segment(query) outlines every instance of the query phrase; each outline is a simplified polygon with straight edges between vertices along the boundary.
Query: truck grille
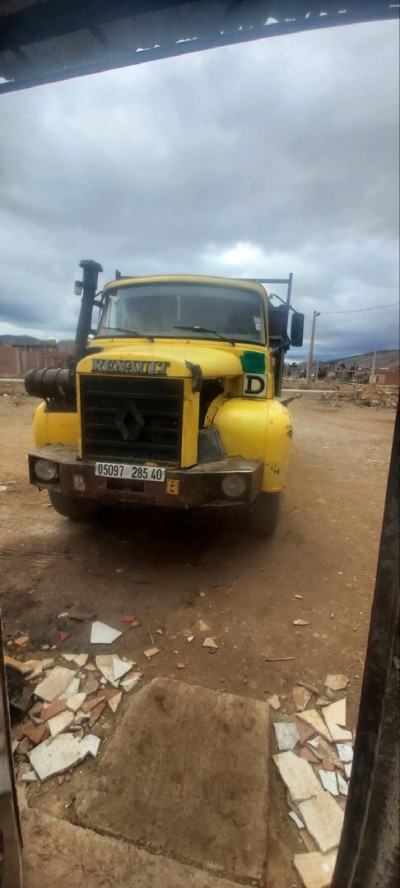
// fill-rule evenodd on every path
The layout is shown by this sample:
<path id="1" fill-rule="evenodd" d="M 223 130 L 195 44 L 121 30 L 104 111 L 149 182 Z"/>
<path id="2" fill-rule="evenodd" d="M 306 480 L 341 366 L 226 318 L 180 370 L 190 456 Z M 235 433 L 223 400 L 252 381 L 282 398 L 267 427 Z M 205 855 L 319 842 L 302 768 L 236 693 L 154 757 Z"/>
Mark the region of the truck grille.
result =
<path id="1" fill-rule="evenodd" d="M 80 383 L 83 457 L 101 460 L 136 462 L 152 461 L 175 466 L 180 464 L 183 397 L 183 384 L 182 380 L 127 377 L 81 376 Z"/>

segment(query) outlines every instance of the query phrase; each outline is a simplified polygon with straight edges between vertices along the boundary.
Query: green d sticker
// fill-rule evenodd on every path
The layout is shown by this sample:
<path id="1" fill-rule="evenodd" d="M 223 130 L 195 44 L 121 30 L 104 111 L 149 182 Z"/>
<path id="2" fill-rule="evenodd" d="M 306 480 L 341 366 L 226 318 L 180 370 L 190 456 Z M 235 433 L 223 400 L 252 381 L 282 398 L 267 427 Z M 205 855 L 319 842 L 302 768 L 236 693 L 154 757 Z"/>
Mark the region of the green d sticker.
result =
<path id="1" fill-rule="evenodd" d="M 241 357 L 241 362 L 244 372 L 249 373 L 265 373 L 265 354 L 260 352 L 250 351 L 245 351 Z"/>

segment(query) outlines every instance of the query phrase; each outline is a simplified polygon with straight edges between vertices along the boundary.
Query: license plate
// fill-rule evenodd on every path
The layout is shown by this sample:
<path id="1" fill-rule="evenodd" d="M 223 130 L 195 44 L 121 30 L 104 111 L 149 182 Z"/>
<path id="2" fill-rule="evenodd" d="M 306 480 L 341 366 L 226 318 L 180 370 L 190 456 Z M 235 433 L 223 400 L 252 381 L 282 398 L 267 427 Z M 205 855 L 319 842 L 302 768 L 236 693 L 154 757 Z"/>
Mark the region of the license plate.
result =
<path id="1" fill-rule="evenodd" d="M 163 468 L 141 465 L 130 465 L 117 463 L 101 462 L 95 463 L 95 475 L 107 478 L 119 478 L 131 480 L 141 480 L 160 482 L 165 481 L 165 469 Z"/>

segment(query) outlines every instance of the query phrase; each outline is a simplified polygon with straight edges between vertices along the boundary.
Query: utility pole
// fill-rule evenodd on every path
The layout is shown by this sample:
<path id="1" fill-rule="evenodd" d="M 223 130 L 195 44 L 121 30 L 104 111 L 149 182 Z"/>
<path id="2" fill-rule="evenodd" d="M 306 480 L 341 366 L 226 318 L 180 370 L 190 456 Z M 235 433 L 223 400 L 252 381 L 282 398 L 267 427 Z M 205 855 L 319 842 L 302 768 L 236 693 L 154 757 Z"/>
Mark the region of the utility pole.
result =
<path id="1" fill-rule="evenodd" d="M 315 333 L 316 318 L 321 314 L 315 310 L 313 313 L 313 317 L 311 334 L 308 360 L 307 369 L 306 384 L 306 388 L 310 388 L 311 386 L 312 367 L 313 353 Z"/>
<path id="2" fill-rule="evenodd" d="M 371 374 L 370 373 L 369 382 L 370 384 L 374 384 L 376 380 L 375 376 L 376 356 L 376 351 L 374 351 L 373 358 Z"/>

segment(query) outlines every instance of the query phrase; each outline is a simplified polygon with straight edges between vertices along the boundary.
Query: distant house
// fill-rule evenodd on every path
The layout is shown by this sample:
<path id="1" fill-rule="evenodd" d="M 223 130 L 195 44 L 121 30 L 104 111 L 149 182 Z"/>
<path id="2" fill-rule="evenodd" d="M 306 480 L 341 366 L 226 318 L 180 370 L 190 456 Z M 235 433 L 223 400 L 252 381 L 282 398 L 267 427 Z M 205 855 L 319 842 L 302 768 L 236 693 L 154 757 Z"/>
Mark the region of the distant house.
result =
<path id="1" fill-rule="evenodd" d="M 375 371 L 376 383 L 378 384 L 387 385 L 391 385 L 400 386 L 400 369 L 383 368 Z"/>
<path id="2" fill-rule="evenodd" d="M 66 342 L 60 347 L 56 340 L 44 340 L 31 343 L 0 340 L 0 377 L 23 378 L 28 370 L 46 367 L 61 367 L 65 365 L 71 350 Z"/>

